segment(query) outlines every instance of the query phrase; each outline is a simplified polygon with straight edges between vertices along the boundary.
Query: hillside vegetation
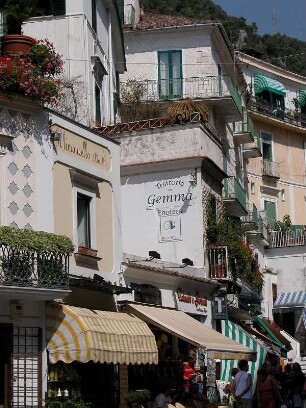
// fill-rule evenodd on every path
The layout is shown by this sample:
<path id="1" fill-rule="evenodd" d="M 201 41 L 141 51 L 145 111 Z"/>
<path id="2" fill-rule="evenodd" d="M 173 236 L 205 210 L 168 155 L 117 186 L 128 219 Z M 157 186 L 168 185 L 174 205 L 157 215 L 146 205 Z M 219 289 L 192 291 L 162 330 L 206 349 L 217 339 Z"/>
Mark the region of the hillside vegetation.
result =
<path id="1" fill-rule="evenodd" d="M 222 22 L 229 38 L 234 47 L 244 52 L 301 75 L 306 76 L 306 42 L 278 33 L 274 35 L 267 34 L 263 36 L 259 36 L 257 23 L 247 24 L 245 18 L 229 16 L 221 7 L 217 5 L 211 0 L 142 0 L 141 2 L 145 11 L 167 15 L 174 15 L 206 20 L 213 20 Z"/>

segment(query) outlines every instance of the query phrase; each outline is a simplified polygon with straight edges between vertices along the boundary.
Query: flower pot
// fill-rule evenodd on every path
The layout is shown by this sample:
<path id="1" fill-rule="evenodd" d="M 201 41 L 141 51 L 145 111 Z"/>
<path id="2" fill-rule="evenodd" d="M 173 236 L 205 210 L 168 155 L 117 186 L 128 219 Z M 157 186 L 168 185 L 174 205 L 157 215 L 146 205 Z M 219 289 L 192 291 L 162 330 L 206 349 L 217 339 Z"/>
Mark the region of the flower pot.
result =
<path id="1" fill-rule="evenodd" d="M 84 255 L 96 257 L 97 255 L 97 250 L 90 248 L 82 246 L 78 246 L 78 253 Z"/>
<path id="2" fill-rule="evenodd" d="M 1 56 L 11 57 L 21 55 L 25 55 L 29 54 L 31 46 L 35 43 L 35 40 L 31 37 L 23 35 L 17 34 L 9 34 L 1 37 Z"/>

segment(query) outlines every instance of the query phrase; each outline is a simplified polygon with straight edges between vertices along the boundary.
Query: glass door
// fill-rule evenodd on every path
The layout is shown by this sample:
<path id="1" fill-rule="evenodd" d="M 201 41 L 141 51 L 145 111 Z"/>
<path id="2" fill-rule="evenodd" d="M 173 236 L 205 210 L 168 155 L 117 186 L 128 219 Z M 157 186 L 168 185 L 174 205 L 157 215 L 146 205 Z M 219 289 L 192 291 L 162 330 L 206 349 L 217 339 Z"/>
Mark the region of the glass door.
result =
<path id="1" fill-rule="evenodd" d="M 163 51 L 158 53 L 158 81 L 159 95 L 160 99 L 178 99 L 183 98 L 182 85 L 182 51 Z"/>

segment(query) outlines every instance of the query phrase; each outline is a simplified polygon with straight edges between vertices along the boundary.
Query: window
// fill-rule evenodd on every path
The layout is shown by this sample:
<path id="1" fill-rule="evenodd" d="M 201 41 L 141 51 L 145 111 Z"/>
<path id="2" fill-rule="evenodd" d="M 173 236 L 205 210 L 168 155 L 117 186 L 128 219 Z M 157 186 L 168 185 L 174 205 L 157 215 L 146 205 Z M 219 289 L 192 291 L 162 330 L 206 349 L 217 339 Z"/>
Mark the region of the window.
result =
<path id="1" fill-rule="evenodd" d="M 276 284 L 272 284 L 272 294 L 273 304 L 276 300 L 277 296 L 277 286 Z"/>
<path id="2" fill-rule="evenodd" d="M 38 3 L 38 7 L 42 12 L 45 15 L 54 15 L 52 16 L 65 15 L 66 13 L 65 0 L 39 0 Z"/>
<path id="3" fill-rule="evenodd" d="M 286 201 L 285 191 L 283 188 L 281 191 L 282 201 Z"/>
<path id="4" fill-rule="evenodd" d="M 261 131 L 262 148 L 262 152 L 263 158 L 264 159 L 272 161 L 272 134 L 267 132 Z"/>
<path id="5" fill-rule="evenodd" d="M 173 99 L 182 98 L 182 53 L 179 49 L 179 51 L 162 51 L 158 52 L 158 81 L 159 95 L 161 99 Z"/>
<path id="6" fill-rule="evenodd" d="M 74 243 L 77 248 L 81 246 L 87 248 L 96 249 L 96 193 L 94 192 L 94 188 L 88 187 L 81 187 L 78 185 L 73 188 L 74 194 L 73 193 L 74 201 Z M 79 176 L 78 174 L 73 176 L 76 178 Z"/>
<path id="7" fill-rule="evenodd" d="M 101 94 L 100 89 L 96 84 L 95 87 L 95 99 L 96 117 L 96 126 L 100 126 L 101 124 Z"/>
<path id="8" fill-rule="evenodd" d="M 97 19 L 96 4 L 96 0 L 92 0 L 91 5 L 92 3 L 92 28 L 96 33 L 97 29 Z"/>
<path id="9" fill-rule="evenodd" d="M 276 203 L 276 202 L 264 200 L 264 209 L 266 212 L 267 221 L 272 229 L 277 220 Z"/>
<path id="10" fill-rule="evenodd" d="M 251 182 L 251 194 L 254 195 L 255 193 L 255 182 Z"/>
<path id="11" fill-rule="evenodd" d="M 90 206 L 91 198 L 83 194 L 77 193 L 77 221 L 78 243 L 79 246 L 84 246 L 89 248 L 91 247 L 90 224 Z"/>
<path id="12" fill-rule="evenodd" d="M 150 304 L 158 305 L 162 305 L 161 291 L 156 287 L 151 285 L 143 284 L 137 284 L 131 283 L 131 287 L 134 291 L 134 301 L 139 302 Z"/>

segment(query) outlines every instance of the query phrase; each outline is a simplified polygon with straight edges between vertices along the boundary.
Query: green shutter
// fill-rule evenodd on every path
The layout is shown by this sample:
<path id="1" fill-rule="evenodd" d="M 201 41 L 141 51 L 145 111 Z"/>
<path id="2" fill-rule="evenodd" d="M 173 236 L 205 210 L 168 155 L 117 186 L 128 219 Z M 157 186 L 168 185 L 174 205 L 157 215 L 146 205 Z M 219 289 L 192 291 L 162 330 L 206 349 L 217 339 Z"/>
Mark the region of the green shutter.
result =
<path id="1" fill-rule="evenodd" d="M 275 202 L 265 201 L 265 205 L 264 205 L 266 213 L 268 224 L 272 227 L 273 227 L 276 221 L 276 204 Z"/>

